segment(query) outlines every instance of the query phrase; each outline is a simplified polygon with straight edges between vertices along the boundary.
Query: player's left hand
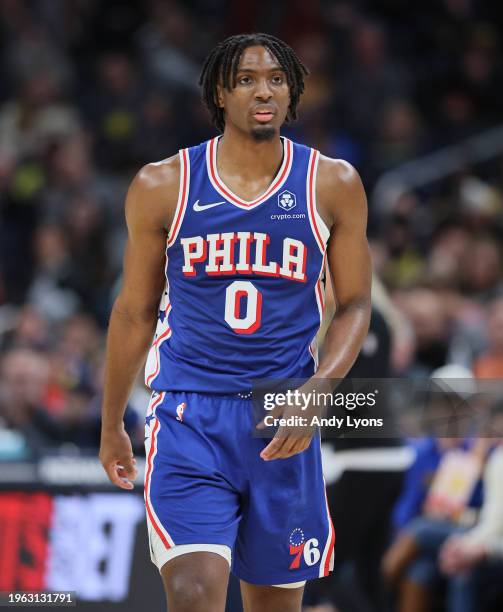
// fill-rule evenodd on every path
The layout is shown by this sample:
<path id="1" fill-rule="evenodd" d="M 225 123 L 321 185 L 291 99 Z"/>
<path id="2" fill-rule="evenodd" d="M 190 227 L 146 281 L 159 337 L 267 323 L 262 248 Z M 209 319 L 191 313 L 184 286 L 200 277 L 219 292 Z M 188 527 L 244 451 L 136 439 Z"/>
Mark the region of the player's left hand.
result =
<path id="1" fill-rule="evenodd" d="M 315 430 L 314 426 L 300 425 L 280 425 L 270 443 L 264 448 L 260 454 L 261 458 L 266 461 L 278 459 L 285 459 L 301 452 L 308 448 Z M 305 411 L 301 411 L 297 406 L 277 406 L 267 414 L 275 418 L 287 419 L 293 417 L 309 420 Z M 264 418 L 256 427 L 264 430 L 267 426 Z"/>
<path id="2" fill-rule="evenodd" d="M 260 454 L 261 458 L 266 461 L 288 458 L 305 450 L 309 447 L 319 421 L 313 421 L 314 417 L 322 417 L 326 411 L 324 400 L 327 394 L 332 392 L 332 381 L 313 377 L 292 393 L 290 403 L 283 403 L 274 407 L 256 427 L 260 430 L 265 429 L 270 423 L 269 417 L 284 419 L 283 423 L 277 423 L 279 426 L 273 438 Z"/>
<path id="3" fill-rule="evenodd" d="M 260 454 L 261 458 L 265 461 L 270 461 L 274 459 L 287 459 L 309 447 L 314 431 L 309 431 L 308 435 L 300 435 L 299 431 L 299 427 L 280 425 L 274 437 Z M 281 413 L 273 411 L 270 413 L 282 418 L 290 416 L 287 409 Z M 266 426 L 262 420 L 257 426 L 257 429 L 264 429 Z M 308 427 L 302 427 L 302 429 L 307 431 Z M 290 411 L 297 413 L 297 411 Z"/>

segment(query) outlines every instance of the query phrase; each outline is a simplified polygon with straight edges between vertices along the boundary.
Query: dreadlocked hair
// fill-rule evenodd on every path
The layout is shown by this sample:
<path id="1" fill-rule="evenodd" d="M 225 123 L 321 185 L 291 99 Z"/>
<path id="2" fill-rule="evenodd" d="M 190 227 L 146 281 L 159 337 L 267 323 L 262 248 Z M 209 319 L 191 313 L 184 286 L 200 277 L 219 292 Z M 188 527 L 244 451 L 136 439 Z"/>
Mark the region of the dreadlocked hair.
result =
<path id="1" fill-rule="evenodd" d="M 220 132 L 224 131 L 225 123 L 224 110 L 218 106 L 217 84 L 219 84 L 230 92 L 236 85 L 236 78 L 239 62 L 243 52 L 248 47 L 256 45 L 266 47 L 276 59 L 285 73 L 290 92 L 290 102 L 287 115 L 287 121 L 294 121 L 297 117 L 297 107 L 300 97 L 304 90 L 304 77 L 310 73 L 289 45 L 274 36 L 262 33 L 233 35 L 220 43 L 210 52 L 205 61 L 200 76 L 199 83 L 202 87 L 202 98 L 211 115 L 212 122 Z"/>

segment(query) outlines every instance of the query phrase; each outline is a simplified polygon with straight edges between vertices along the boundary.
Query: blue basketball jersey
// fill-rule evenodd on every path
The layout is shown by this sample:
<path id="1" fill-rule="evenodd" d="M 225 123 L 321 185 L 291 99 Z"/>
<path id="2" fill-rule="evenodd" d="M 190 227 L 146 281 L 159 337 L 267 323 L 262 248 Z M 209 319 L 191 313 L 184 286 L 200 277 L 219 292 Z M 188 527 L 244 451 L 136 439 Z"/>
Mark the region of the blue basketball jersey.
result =
<path id="1" fill-rule="evenodd" d="M 200 145 L 180 151 L 180 184 L 178 201 L 167 241 L 166 256 L 166 286 L 161 300 L 155 337 L 147 359 L 145 378 L 147 386 L 157 391 L 187 391 L 217 393 L 250 392 L 252 378 L 308 378 L 315 372 L 317 365 L 316 335 L 320 325 L 324 304 L 324 264 L 329 231 L 316 210 L 315 186 L 319 152 L 282 137 L 284 153 L 282 164 L 276 176 L 264 194 L 252 201 L 245 201 L 233 193 L 219 178 L 216 161 L 219 136 Z"/>

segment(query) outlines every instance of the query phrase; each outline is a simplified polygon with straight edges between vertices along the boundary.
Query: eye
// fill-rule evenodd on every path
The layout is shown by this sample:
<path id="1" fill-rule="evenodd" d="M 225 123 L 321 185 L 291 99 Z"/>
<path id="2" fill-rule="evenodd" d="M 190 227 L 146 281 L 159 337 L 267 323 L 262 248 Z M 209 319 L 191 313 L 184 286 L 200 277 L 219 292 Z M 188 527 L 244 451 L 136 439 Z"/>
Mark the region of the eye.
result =
<path id="1" fill-rule="evenodd" d="M 284 82 L 284 78 L 283 75 L 279 74 L 275 75 L 273 75 L 272 80 L 272 81 L 274 84 L 279 85 L 283 83 Z"/>
<path id="2" fill-rule="evenodd" d="M 245 75 L 238 77 L 238 79 L 237 81 L 239 84 L 246 85 L 251 83 L 251 79 L 249 76 Z"/>

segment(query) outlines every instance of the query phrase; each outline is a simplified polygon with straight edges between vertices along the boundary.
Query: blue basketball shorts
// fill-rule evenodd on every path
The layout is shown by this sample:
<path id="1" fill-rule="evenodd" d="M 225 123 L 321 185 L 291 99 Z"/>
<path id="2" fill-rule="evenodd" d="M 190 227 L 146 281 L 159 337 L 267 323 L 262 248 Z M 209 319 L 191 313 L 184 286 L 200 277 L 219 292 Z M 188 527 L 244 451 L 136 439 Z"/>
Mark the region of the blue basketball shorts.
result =
<path id="1" fill-rule="evenodd" d="M 153 392 L 146 417 L 146 443 L 145 497 L 151 556 L 158 569 L 178 551 L 201 550 L 227 551 L 232 573 L 242 580 L 259 585 L 286 585 L 325 576 L 332 570 L 335 535 L 328 508 L 322 469 L 319 433 L 315 434 L 308 449 L 287 459 L 265 461 L 258 455 L 271 440 L 252 436 L 255 426 L 252 401 L 238 397 L 184 392 Z"/>

